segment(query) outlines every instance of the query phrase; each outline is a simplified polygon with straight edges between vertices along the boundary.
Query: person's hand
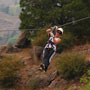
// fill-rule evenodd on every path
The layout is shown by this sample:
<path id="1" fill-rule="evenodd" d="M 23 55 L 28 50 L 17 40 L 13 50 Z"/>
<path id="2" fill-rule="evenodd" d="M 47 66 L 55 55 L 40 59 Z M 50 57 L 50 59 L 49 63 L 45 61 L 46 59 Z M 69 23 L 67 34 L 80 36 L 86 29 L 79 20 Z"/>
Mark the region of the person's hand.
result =
<path id="1" fill-rule="evenodd" d="M 51 31 L 53 31 L 58 29 L 58 26 L 53 26 L 52 28 L 51 26 Z"/>
<path id="2" fill-rule="evenodd" d="M 55 26 L 53 27 L 55 31 L 56 30 L 58 29 L 58 26 Z"/>

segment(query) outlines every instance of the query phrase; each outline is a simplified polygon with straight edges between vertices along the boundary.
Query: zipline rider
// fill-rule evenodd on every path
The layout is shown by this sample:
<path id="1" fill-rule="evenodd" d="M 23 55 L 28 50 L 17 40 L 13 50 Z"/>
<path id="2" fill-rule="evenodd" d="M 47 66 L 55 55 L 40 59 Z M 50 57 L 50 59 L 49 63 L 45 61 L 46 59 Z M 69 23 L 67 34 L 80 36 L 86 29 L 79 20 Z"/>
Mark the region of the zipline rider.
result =
<path id="1" fill-rule="evenodd" d="M 61 28 L 59 28 L 56 26 L 52 27 L 51 28 L 46 30 L 47 33 L 49 37 L 49 40 L 45 47 L 43 51 L 43 57 L 42 64 L 40 66 L 40 70 L 42 71 L 44 71 L 42 70 L 47 71 L 49 65 L 52 59 L 55 54 L 56 50 L 56 45 L 58 45 L 61 41 L 60 37 L 63 35 L 63 29 Z M 57 32 L 55 33 L 52 32 Z"/>

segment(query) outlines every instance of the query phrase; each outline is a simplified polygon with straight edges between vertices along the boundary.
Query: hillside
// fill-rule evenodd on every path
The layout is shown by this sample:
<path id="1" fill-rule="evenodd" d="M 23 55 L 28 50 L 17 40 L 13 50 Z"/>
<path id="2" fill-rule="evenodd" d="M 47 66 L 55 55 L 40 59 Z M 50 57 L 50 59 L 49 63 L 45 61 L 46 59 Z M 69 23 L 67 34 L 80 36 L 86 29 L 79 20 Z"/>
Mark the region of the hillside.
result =
<path id="1" fill-rule="evenodd" d="M 9 1 L 5 0 L 0 0 L 0 5 L 3 5 L 1 4 L 6 5 L 8 6 L 9 5 L 14 5 L 14 0 L 7 0 Z"/>
<path id="2" fill-rule="evenodd" d="M 14 34 L 16 31 L 12 31 L 14 30 L 18 30 L 19 27 L 20 23 L 20 21 L 18 17 L 16 16 L 12 16 L 0 11 L 0 35 L 2 38 L 2 40 L 0 40 L 0 45 L 6 45 L 7 41 L 11 38 L 14 38 L 12 37 L 16 34 Z M 17 33 L 17 35 L 21 32 L 18 31 L 17 31 L 16 35 Z M 13 30 L 9 33 L 8 30 Z M 5 31 L 4 32 L 4 30 L 5 30 Z"/>
<path id="3" fill-rule="evenodd" d="M 35 61 L 32 56 L 34 55 L 32 55 L 33 49 L 31 48 L 27 48 L 23 49 L 17 49 L 20 50 L 18 53 L 16 49 L 16 52 L 13 51 L 5 52 L 5 49 L 3 49 L 3 53 L 2 54 L 4 57 L 8 55 L 13 56 L 15 55 L 22 59 L 22 63 L 26 66 L 20 70 L 20 79 L 21 77 L 20 81 L 18 81 L 16 86 L 12 89 L 19 90 L 79 90 L 81 88 L 85 87 L 86 84 L 82 83 L 80 83 L 80 80 L 78 78 L 69 80 L 66 80 L 57 75 L 57 73 L 55 61 L 54 59 L 59 56 L 57 55 L 55 56 L 47 72 L 42 72 L 38 70 L 38 69 L 40 65 L 41 61 Z M 89 60 L 90 58 L 90 44 L 86 44 L 86 45 L 75 46 L 73 49 L 65 51 L 66 52 L 70 53 L 71 51 L 78 52 L 82 54 L 82 53 L 86 55 L 87 56 L 87 60 Z M 89 90 L 88 88 L 87 90 Z M 38 63 L 35 63 L 36 62 Z"/>
<path id="4" fill-rule="evenodd" d="M 13 30 L 17 29 L 15 30 L 17 30 L 20 24 L 20 21 L 18 17 L 12 16 L 9 15 L 3 12 L 0 12 L 0 30 L 10 30 L 8 29 Z"/>
<path id="5" fill-rule="evenodd" d="M 0 0 L 0 5 L 10 6 L 11 5 L 15 5 L 15 1 L 18 1 L 16 0 L 7 0 L 9 1 L 5 0 Z"/>

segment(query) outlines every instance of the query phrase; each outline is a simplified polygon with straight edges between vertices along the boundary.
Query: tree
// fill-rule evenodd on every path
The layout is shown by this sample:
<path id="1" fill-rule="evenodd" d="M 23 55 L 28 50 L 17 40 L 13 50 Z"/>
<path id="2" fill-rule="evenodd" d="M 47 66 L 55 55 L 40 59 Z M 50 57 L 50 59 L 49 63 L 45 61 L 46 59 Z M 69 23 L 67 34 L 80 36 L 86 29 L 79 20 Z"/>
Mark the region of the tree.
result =
<path id="1" fill-rule="evenodd" d="M 21 23 L 20 29 L 25 29 L 34 28 L 38 28 L 42 27 L 41 28 L 49 24 L 54 25 L 56 24 L 57 25 L 61 24 L 60 20 L 62 15 L 61 13 L 62 13 L 61 7 L 60 0 L 21 0 L 20 3 L 22 10 L 21 15 L 20 13 L 20 18 L 22 22 Z"/>
<path id="2" fill-rule="evenodd" d="M 76 0 L 20 0 L 20 5 L 22 9 L 20 16 L 21 22 L 20 29 L 28 29 L 39 28 L 43 28 L 45 26 L 50 24 L 51 25 L 60 25 L 73 21 L 90 16 L 90 2 L 89 0 L 85 1 L 87 0 L 78 0 L 80 1 Z M 80 40 L 82 39 L 86 40 L 84 39 L 89 39 L 90 31 L 90 26 L 89 28 L 90 23 L 90 19 L 86 19 L 88 20 L 81 21 L 77 23 L 74 23 L 70 25 L 66 26 L 64 30 L 68 31 L 70 32 Z"/>
<path id="3" fill-rule="evenodd" d="M 63 20 L 65 20 L 65 22 L 69 22 L 74 20 L 75 21 L 76 20 L 90 16 L 90 1 L 88 0 L 88 2 L 84 0 L 78 0 L 80 1 L 76 0 L 62 0 L 62 2 L 63 8 L 62 6 L 64 18 Z M 89 19 L 82 21 L 77 22 L 79 23 L 75 23 L 66 27 L 68 32 L 68 29 L 70 33 L 71 31 L 73 35 L 78 36 L 76 37 L 80 40 L 84 39 L 85 42 L 87 38 L 89 41 L 90 39 L 89 37 L 90 33 L 90 26 L 89 28 L 90 22 L 90 17 Z"/>

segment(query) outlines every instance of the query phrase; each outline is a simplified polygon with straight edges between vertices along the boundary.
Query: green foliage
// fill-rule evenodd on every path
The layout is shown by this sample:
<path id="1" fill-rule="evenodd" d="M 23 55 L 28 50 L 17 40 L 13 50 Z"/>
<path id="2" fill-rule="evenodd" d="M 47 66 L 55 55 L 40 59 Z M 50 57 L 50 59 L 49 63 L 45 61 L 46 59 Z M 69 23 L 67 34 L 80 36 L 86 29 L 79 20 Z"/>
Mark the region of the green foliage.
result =
<path id="1" fill-rule="evenodd" d="M 73 86 L 71 86 L 70 85 L 69 90 L 72 90 L 73 88 Z"/>
<path id="2" fill-rule="evenodd" d="M 19 36 L 18 35 L 14 35 L 14 36 L 9 39 L 8 38 L 7 44 L 15 44 L 15 43 Z"/>
<path id="3" fill-rule="evenodd" d="M 54 1 L 50 0 L 30 0 L 24 1 L 26 0 L 20 0 L 20 6 L 22 10 L 20 16 L 21 23 L 20 28 L 21 29 L 27 29 L 31 28 L 29 29 L 38 28 L 42 28 L 47 25 L 51 24 L 52 25 L 60 25 L 76 20 L 89 16 L 90 16 L 90 1 L 81 0 L 77 1 L 79 0 L 52 0 Z M 78 40 L 84 43 L 86 43 L 86 41 L 90 41 L 90 36 L 89 38 L 90 32 L 90 26 L 89 28 L 90 23 L 90 19 L 86 19 L 88 20 L 81 21 L 77 23 L 74 23 L 65 27 L 65 31 L 66 30 L 72 34 L 72 38 L 74 35 L 74 39 L 76 36 Z M 72 46 L 72 42 L 67 43 L 69 44 L 70 43 L 69 47 L 71 44 Z M 68 38 L 71 37 L 70 35 Z M 64 46 L 67 47 L 69 46 Z"/>
<path id="4" fill-rule="evenodd" d="M 64 11 L 63 12 L 66 17 L 67 17 L 66 21 L 67 23 L 67 20 L 70 21 L 76 20 L 87 17 L 88 16 L 90 16 L 90 9 L 89 11 L 90 7 L 87 6 L 88 2 L 87 2 L 84 0 L 79 0 L 79 3 L 78 0 L 66 0 L 68 1 L 65 0 L 61 2 L 63 3 L 63 9 Z M 77 22 L 79 23 L 75 23 L 72 25 L 68 25 L 70 26 L 66 27 L 67 31 L 69 31 L 81 41 L 84 43 L 88 40 L 89 42 L 90 40 L 90 36 L 89 38 L 90 32 L 90 26 L 89 28 L 90 21 L 89 23 L 90 19 L 90 18 L 88 19 L 83 21 Z"/>
<path id="5" fill-rule="evenodd" d="M 70 48 L 74 46 L 76 41 L 77 41 L 77 37 L 74 36 L 70 33 L 64 33 L 64 35 L 60 38 L 62 39 L 61 43 L 57 46 L 57 52 L 59 52 L 59 53 L 66 49 Z"/>
<path id="6" fill-rule="evenodd" d="M 88 83 L 89 82 L 87 78 L 85 77 L 81 78 L 80 79 L 80 83 Z"/>
<path id="7" fill-rule="evenodd" d="M 20 27 L 20 29 L 24 28 L 23 29 L 39 28 L 43 27 L 42 28 L 47 25 L 50 24 L 55 25 L 53 24 L 58 24 L 58 25 L 60 24 L 60 20 L 61 14 L 62 11 L 60 6 L 57 6 L 57 2 L 58 3 L 60 4 L 60 0 L 52 0 L 54 1 L 50 0 L 30 0 L 24 1 L 20 0 L 20 5 L 22 9 L 20 16 L 21 22 L 22 20 Z"/>
<path id="8" fill-rule="evenodd" d="M 30 90 L 37 90 L 38 84 L 39 86 L 40 78 L 38 77 L 36 78 L 31 78 L 28 84 Z"/>
<path id="9" fill-rule="evenodd" d="M 89 83 L 90 79 L 90 70 L 87 71 L 88 76 L 80 78 L 80 82 L 83 83 Z"/>
<path id="10" fill-rule="evenodd" d="M 40 46 L 44 46 L 46 43 L 48 39 L 48 36 L 45 30 L 46 29 L 38 31 L 37 30 L 36 37 L 34 39 L 33 43 L 32 41 L 33 45 Z"/>
<path id="11" fill-rule="evenodd" d="M 9 88 L 14 86 L 15 85 L 17 80 L 19 79 L 19 75 L 18 72 L 23 66 L 20 59 L 15 56 L 9 56 L 5 57 L 1 59 L 0 60 L 0 86 L 5 88 Z"/>
<path id="12" fill-rule="evenodd" d="M 80 88 L 80 90 L 90 90 L 90 81 L 84 88 Z"/>
<path id="13" fill-rule="evenodd" d="M 61 75 L 65 78 L 74 78 L 74 77 L 82 75 L 85 71 L 86 73 L 87 66 L 85 62 L 85 56 L 83 55 L 81 55 L 77 53 L 78 54 L 74 53 L 70 52 L 72 53 L 65 53 L 61 54 L 59 58 L 57 58 L 56 62 L 57 60 L 57 69 L 60 75 Z"/>

